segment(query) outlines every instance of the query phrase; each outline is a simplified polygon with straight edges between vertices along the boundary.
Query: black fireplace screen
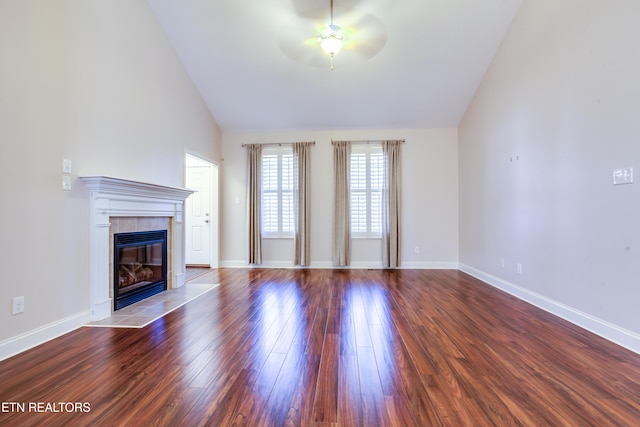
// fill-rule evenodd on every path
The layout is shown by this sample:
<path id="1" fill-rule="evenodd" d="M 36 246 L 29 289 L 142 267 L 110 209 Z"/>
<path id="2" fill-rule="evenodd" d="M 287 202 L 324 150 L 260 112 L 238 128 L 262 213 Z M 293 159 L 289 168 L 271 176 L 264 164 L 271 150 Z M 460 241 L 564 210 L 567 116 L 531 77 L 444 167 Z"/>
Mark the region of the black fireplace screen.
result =
<path id="1" fill-rule="evenodd" d="M 167 289 L 167 230 L 162 230 L 125 233 L 118 233 L 114 235 L 114 311 L 163 291 Z"/>

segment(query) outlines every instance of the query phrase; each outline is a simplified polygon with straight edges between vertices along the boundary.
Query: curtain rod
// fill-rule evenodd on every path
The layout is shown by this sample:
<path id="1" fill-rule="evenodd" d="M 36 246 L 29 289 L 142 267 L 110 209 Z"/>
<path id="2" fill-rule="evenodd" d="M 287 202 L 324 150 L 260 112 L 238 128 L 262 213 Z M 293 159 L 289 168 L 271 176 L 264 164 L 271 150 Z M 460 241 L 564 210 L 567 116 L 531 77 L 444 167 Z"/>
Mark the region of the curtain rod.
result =
<path id="1" fill-rule="evenodd" d="M 297 142 L 292 142 L 288 143 L 252 143 L 242 144 L 242 147 L 257 145 L 268 146 L 275 146 L 292 145 L 296 143 Z M 315 145 L 315 141 L 305 141 L 301 143 L 304 143 L 314 145 Z"/>
<path id="2" fill-rule="evenodd" d="M 344 140 L 346 141 L 354 143 L 366 144 L 375 143 L 379 143 L 385 140 Z M 402 142 L 400 143 L 405 143 L 405 139 L 402 139 L 398 141 Z M 332 140 L 331 142 L 332 146 L 334 144 L 334 140 Z M 387 140 L 389 139 L 384 139 Z"/>

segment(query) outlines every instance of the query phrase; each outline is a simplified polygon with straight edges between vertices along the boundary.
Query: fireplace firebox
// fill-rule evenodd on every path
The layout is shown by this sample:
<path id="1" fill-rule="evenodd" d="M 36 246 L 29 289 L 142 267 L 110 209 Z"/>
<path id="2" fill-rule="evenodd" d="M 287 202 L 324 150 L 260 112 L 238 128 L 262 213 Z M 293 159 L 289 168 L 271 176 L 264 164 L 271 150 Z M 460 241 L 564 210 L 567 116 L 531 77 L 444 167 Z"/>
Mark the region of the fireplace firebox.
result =
<path id="1" fill-rule="evenodd" d="M 117 310 L 161 292 L 167 290 L 167 230 L 120 233 L 114 234 L 114 310 Z"/>

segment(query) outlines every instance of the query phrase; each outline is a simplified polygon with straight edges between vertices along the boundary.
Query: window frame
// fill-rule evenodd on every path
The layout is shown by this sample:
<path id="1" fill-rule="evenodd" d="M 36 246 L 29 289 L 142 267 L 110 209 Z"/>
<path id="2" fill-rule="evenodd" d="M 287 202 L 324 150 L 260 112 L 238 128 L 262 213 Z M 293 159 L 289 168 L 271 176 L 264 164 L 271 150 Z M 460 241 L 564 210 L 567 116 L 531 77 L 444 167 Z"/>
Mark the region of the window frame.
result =
<path id="1" fill-rule="evenodd" d="M 294 182 L 293 147 L 289 145 L 277 145 L 275 146 L 263 147 L 261 157 L 262 174 L 261 193 L 261 232 L 263 238 L 294 238 L 293 212 Z M 266 204 L 267 199 L 266 194 L 276 195 L 276 212 L 275 216 L 276 220 L 276 229 L 271 228 L 267 230 L 267 215 L 269 211 Z M 269 184 L 265 178 L 266 169 L 265 158 L 265 157 L 275 157 L 276 175 L 276 187 L 265 188 Z M 285 201 L 287 198 L 290 200 L 288 212 L 284 211 L 286 210 Z"/>
<path id="2" fill-rule="evenodd" d="M 351 237 L 354 239 L 382 239 L 382 203 L 383 185 L 384 161 L 381 143 L 368 143 L 366 144 L 352 144 L 351 151 L 350 172 L 350 224 Z M 354 230 L 354 223 L 363 225 L 357 221 L 354 221 L 354 201 L 357 195 L 361 199 L 364 194 L 364 227 L 359 227 Z M 354 158 L 358 158 L 362 159 L 364 155 L 364 187 L 360 186 L 354 189 L 354 175 L 360 175 L 361 167 L 354 169 Z M 378 212 L 374 212 L 376 203 Z M 374 214 L 378 214 L 376 219 Z"/>

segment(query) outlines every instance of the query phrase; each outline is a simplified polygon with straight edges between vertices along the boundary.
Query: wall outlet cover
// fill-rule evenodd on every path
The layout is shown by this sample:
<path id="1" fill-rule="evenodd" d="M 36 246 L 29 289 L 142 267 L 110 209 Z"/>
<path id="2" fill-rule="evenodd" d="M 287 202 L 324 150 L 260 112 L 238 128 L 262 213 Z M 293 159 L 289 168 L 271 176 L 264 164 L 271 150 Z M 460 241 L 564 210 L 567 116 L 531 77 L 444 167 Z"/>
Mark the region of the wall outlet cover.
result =
<path id="1" fill-rule="evenodd" d="M 24 296 L 19 296 L 21 297 L 14 297 L 12 300 L 12 314 L 19 314 L 24 312 L 25 300 Z"/>
<path id="2" fill-rule="evenodd" d="M 618 169 L 613 171 L 613 184 L 616 185 L 629 184 L 633 183 L 633 167 L 628 167 L 626 168 Z"/>

